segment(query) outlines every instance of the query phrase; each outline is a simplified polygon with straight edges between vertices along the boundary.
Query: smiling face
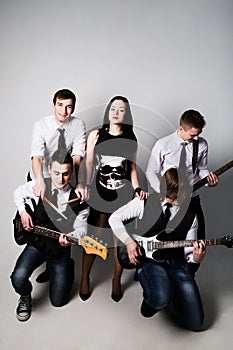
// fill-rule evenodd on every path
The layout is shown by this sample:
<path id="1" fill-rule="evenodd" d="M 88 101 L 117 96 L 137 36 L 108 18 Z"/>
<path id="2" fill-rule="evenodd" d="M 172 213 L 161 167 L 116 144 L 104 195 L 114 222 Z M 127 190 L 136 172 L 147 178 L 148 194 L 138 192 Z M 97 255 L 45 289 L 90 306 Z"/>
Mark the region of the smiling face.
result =
<path id="1" fill-rule="evenodd" d="M 72 113 L 74 108 L 72 99 L 57 99 L 55 104 L 53 105 L 55 120 L 57 124 L 61 125 L 65 123 L 68 120 Z"/>
<path id="2" fill-rule="evenodd" d="M 120 100 L 116 100 L 112 102 L 109 112 L 109 122 L 112 124 L 121 124 L 123 123 L 126 112 L 126 104 L 124 101 Z"/>
<path id="3" fill-rule="evenodd" d="M 61 189 L 65 188 L 68 184 L 72 174 L 72 168 L 71 164 L 60 164 L 59 162 L 55 161 L 53 162 L 52 162 L 50 170 L 51 178 L 53 184 L 57 189 Z"/>
<path id="4" fill-rule="evenodd" d="M 203 130 L 198 128 L 192 127 L 190 127 L 185 125 L 181 125 L 178 130 L 178 134 L 180 138 L 184 141 L 191 142 L 198 139 L 198 137 L 202 131 Z"/>

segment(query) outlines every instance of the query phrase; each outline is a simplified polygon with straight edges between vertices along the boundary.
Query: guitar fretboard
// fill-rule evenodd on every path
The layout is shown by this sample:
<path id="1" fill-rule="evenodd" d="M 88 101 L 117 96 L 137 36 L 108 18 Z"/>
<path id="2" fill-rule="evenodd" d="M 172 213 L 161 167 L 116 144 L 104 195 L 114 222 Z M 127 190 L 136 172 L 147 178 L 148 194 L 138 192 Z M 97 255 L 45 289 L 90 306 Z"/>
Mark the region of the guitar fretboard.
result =
<path id="1" fill-rule="evenodd" d="M 219 168 L 215 171 L 214 172 L 217 176 L 221 175 L 223 173 L 228 170 L 232 167 L 233 167 L 233 160 L 229 162 L 223 166 Z M 204 178 L 200 180 L 195 184 L 194 183 L 193 190 L 194 191 L 195 191 L 202 187 L 203 186 L 208 183 L 207 178 L 206 176 L 205 178 Z"/>
<path id="2" fill-rule="evenodd" d="M 153 251 L 157 249 L 176 248 L 188 247 L 192 247 L 195 241 L 196 240 L 185 240 L 171 241 L 167 241 L 143 240 L 144 239 L 140 240 L 136 239 L 140 246 L 142 246 L 146 245 L 147 252 L 148 251 Z M 214 239 L 210 239 L 204 240 L 206 246 L 218 245 L 222 245 L 222 239 L 220 238 L 216 238 Z"/>
<path id="3" fill-rule="evenodd" d="M 35 225 L 37 226 L 34 226 L 33 233 L 41 235 L 47 237 L 55 239 L 59 239 L 61 232 L 56 231 L 54 230 L 39 226 Z M 78 238 L 72 237 L 65 234 L 67 240 L 71 243 L 77 244 L 79 245 L 80 243 Z M 22 231 L 23 229 L 23 227 L 20 219 L 17 219 L 15 223 L 17 229 Z"/>

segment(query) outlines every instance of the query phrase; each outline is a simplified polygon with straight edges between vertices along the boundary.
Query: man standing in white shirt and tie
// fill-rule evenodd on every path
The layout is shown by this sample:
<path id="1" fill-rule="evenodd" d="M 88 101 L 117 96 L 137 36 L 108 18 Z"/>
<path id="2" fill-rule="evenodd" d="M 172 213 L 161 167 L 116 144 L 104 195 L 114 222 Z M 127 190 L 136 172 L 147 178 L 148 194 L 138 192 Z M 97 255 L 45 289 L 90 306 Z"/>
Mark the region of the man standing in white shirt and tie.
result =
<path id="1" fill-rule="evenodd" d="M 167 170 L 171 168 L 177 168 L 180 176 L 188 177 L 190 185 L 194 185 L 199 180 L 207 176 L 208 184 L 210 186 L 216 186 L 218 182 L 218 178 L 214 173 L 210 173 L 207 167 L 208 149 L 208 145 L 206 140 L 199 136 L 206 123 L 203 116 L 198 111 L 190 109 L 185 111 L 181 116 L 179 128 L 173 133 L 158 140 L 154 146 L 147 166 L 146 173 L 147 178 L 152 188 L 158 193 L 160 192 L 160 180 Z M 198 221 L 199 230 L 203 233 L 205 230 L 204 218 L 200 203 L 200 199 L 196 190 L 193 194 L 192 199 L 199 208 Z M 180 165 L 181 152 L 184 145 L 185 147 L 185 164 Z"/>
<path id="2" fill-rule="evenodd" d="M 34 189 L 34 194 L 38 197 L 44 197 L 45 187 L 45 183 L 44 179 L 50 177 L 48 169 L 51 159 L 51 155 L 58 149 L 60 134 L 63 133 L 64 137 L 63 147 L 70 153 L 73 159 L 76 185 L 79 192 L 84 196 L 84 189 L 78 186 L 78 174 L 81 162 L 85 154 L 86 140 L 86 132 L 85 123 L 77 117 L 71 116 L 75 109 L 76 97 L 73 92 L 67 89 L 63 89 L 56 92 L 53 98 L 53 106 L 54 114 L 44 118 L 36 122 L 33 128 L 31 147 L 32 168 L 30 174 L 32 179 L 35 179 L 36 183 Z"/>

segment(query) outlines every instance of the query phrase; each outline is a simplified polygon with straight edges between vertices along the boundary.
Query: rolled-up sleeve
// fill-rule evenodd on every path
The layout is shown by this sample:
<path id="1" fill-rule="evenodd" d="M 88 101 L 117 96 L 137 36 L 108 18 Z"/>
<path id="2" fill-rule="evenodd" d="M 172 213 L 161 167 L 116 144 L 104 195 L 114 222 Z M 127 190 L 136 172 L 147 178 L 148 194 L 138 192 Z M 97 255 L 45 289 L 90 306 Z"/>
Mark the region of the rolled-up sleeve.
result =
<path id="1" fill-rule="evenodd" d="M 36 202 L 38 202 L 38 198 L 34 196 L 33 191 L 33 186 L 35 185 L 35 181 L 31 181 L 17 187 L 14 192 L 13 196 L 13 200 L 19 212 L 20 213 L 25 210 L 25 203 L 27 199 L 31 198 L 35 199 Z"/>
<path id="2" fill-rule="evenodd" d="M 34 125 L 32 134 L 31 149 L 31 158 L 35 156 L 39 156 L 44 157 L 45 147 L 45 143 L 43 135 L 43 129 L 41 123 L 42 122 L 36 122 Z"/>
<path id="3" fill-rule="evenodd" d="M 73 156 L 78 155 L 82 157 L 82 159 L 85 155 L 86 143 L 86 128 L 85 124 L 82 120 L 78 120 L 79 122 L 77 123 L 76 130 L 76 136 L 73 143 L 71 155 Z"/>

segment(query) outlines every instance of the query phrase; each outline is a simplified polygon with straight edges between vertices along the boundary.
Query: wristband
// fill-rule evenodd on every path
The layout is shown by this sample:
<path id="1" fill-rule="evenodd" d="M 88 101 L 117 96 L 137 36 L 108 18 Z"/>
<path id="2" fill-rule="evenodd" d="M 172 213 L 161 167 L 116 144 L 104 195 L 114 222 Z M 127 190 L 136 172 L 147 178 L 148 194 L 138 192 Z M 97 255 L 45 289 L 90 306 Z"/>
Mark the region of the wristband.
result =
<path id="1" fill-rule="evenodd" d="M 140 192 L 143 191 L 142 188 L 138 187 L 134 190 L 134 194 L 136 194 L 140 195 Z"/>

